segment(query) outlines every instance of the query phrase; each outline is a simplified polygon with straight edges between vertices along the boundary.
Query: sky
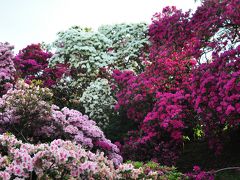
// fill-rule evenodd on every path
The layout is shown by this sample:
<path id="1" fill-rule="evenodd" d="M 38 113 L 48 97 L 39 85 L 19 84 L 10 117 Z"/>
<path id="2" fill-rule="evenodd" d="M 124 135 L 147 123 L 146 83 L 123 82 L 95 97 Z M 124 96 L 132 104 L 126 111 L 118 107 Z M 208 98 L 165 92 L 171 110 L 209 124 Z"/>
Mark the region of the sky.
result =
<path id="1" fill-rule="evenodd" d="M 160 12 L 164 6 L 175 6 L 186 11 L 189 9 L 195 9 L 199 4 L 192 0 L 0 0 L 0 15 L 1 19 L 0 24 L 0 42 L 8 42 L 15 46 L 15 54 L 21 49 L 32 43 L 40 43 L 42 42 L 51 43 L 57 38 L 56 34 L 60 31 L 65 30 L 74 25 L 78 25 L 84 27 L 91 27 L 95 29 L 101 25 L 105 24 L 126 23 L 151 22 L 151 18 L 155 12 Z"/>

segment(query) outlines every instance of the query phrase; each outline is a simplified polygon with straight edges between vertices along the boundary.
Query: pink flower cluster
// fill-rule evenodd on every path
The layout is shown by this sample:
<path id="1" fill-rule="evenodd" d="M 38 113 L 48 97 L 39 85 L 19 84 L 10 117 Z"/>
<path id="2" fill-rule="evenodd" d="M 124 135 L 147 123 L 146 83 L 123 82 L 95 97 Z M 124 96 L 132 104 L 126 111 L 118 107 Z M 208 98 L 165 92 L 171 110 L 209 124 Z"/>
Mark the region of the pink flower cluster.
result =
<path id="1" fill-rule="evenodd" d="M 134 156 L 137 158 L 134 158 L 131 152 L 135 150 L 135 154 L 145 154 L 141 160 L 152 159 L 156 159 L 167 164 L 172 164 L 177 157 L 182 139 L 182 132 L 185 127 L 184 121 L 187 121 L 194 116 L 186 116 L 185 113 L 187 113 L 191 110 L 189 102 L 187 100 L 189 97 L 189 92 L 191 73 L 191 67 L 195 64 L 194 60 L 187 59 L 185 60 L 181 58 L 186 54 L 181 52 L 177 53 L 173 53 L 168 57 L 159 57 L 155 54 L 155 61 L 152 62 L 146 67 L 144 72 L 138 75 L 134 75 L 133 72 L 128 71 L 122 72 L 115 70 L 113 76 L 118 85 L 119 90 L 116 95 L 118 102 L 115 107 L 117 109 L 121 108 L 127 112 L 128 118 L 137 121 L 139 124 L 139 130 L 132 132 L 129 139 L 125 141 L 124 152 L 126 157 L 139 160 L 140 156 Z"/>
<path id="2" fill-rule="evenodd" d="M 7 90 L 11 88 L 14 81 L 15 70 L 13 60 L 13 50 L 12 52 L 13 47 L 8 43 L 1 43 L 0 41 L 0 97 L 5 93 L 6 93 Z"/>
<path id="3" fill-rule="evenodd" d="M 222 146 L 221 140 L 225 137 L 226 139 L 226 133 L 224 133 L 224 129 L 229 130 L 238 128 L 240 121 L 240 56 L 240 45 L 234 49 L 226 51 L 220 55 L 216 54 L 213 55 L 213 60 L 210 64 L 205 63 L 199 66 L 194 72 L 192 82 L 192 101 L 194 108 L 201 118 L 200 124 L 202 124 L 204 128 L 204 132 L 207 138 L 209 139 L 210 147 L 216 150 L 216 153 L 220 153 Z"/>
<path id="4" fill-rule="evenodd" d="M 114 166 L 113 162 L 107 158 L 102 152 L 93 153 L 85 149 L 80 145 L 72 142 L 59 139 L 53 141 L 48 144 L 40 144 L 34 145 L 17 140 L 13 135 L 3 134 L 0 137 L 0 179 L 6 180 L 15 179 L 70 179 L 74 180 L 81 179 L 88 179 L 92 180 L 97 179 L 138 179 L 142 178 L 151 179 L 165 178 L 175 169 L 166 167 L 161 167 L 157 164 L 151 169 L 150 167 L 146 166 L 136 168 L 132 163 L 120 164 L 118 167 Z M 184 174 L 179 173 L 178 177 L 184 177 Z"/>
<path id="5" fill-rule="evenodd" d="M 26 143 L 23 143 L 15 138 L 14 136 L 4 134 L 0 136 L 0 159 L 1 165 L 0 178 L 7 180 L 14 177 L 23 178 L 33 178 L 35 177 L 47 179 L 52 179 L 71 178 L 75 179 L 80 178 L 88 178 L 93 179 L 98 177 L 100 178 L 107 177 L 111 180 L 116 175 L 114 167 L 112 162 L 105 157 L 103 153 L 97 153 L 95 154 L 89 151 L 86 151 L 81 145 L 73 143 L 69 141 L 64 141 L 60 139 L 52 141 L 50 144 L 42 144 L 34 145 Z"/>
<path id="6" fill-rule="evenodd" d="M 214 180 L 214 173 L 212 172 L 206 172 L 202 170 L 201 169 L 199 166 L 194 166 L 193 168 L 193 172 L 185 174 L 189 177 L 188 178 L 196 180 L 204 180 L 202 179 L 206 180 L 204 179 L 209 180 Z"/>
<path id="7" fill-rule="evenodd" d="M 106 152 L 106 153 L 109 157 L 111 159 L 116 163 L 116 165 L 121 163 L 122 161 L 122 157 L 118 154 L 119 150 L 117 146 L 107 139 L 101 129 L 97 126 L 95 121 L 89 119 L 87 115 L 83 115 L 79 111 L 66 108 L 66 107 L 60 110 L 59 109 L 58 107 L 53 105 L 52 108 L 52 116 L 53 120 L 61 124 L 64 132 L 69 138 L 75 141 L 83 146 L 83 147 L 91 149 L 101 149 L 101 150 Z"/>

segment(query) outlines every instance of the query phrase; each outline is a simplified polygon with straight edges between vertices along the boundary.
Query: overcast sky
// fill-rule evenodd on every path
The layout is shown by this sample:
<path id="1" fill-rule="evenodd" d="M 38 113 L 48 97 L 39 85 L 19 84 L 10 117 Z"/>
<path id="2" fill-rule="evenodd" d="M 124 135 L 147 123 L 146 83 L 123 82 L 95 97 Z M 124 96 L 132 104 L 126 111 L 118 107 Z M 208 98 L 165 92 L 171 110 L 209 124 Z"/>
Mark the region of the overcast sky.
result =
<path id="1" fill-rule="evenodd" d="M 56 39 L 56 33 L 62 30 L 64 30 L 74 25 L 77 25 L 91 27 L 95 29 L 102 24 L 110 24 L 126 22 L 145 22 L 149 23 L 153 14 L 162 10 L 162 8 L 168 5 L 173 5 L 184 10 L 185 11 L 189 9 L 196 9 L 198 4 L 194 2 L 194 0 L 122 0 L 0 0 L 0 15 L 1 19 L 0 24 L 0 42 L 9 42 L 15 46 L 15 52 L 23 48 L 32 43 L 45 42 L 51 42 Z"/>

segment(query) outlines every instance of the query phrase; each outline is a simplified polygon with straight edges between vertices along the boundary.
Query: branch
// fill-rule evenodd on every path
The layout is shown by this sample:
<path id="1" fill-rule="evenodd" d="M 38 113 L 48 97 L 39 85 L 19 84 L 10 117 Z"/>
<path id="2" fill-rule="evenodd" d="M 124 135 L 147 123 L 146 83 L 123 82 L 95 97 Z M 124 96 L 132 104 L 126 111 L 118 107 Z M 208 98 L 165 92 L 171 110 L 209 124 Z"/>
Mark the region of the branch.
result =
<path id="1" fill-rule="evenodd" d="M 214 171 L 214 173 L 216 173 L 227 170 L 240 170 L 240 167 L 226 167 L 228 168 L 224 168 Z"/>

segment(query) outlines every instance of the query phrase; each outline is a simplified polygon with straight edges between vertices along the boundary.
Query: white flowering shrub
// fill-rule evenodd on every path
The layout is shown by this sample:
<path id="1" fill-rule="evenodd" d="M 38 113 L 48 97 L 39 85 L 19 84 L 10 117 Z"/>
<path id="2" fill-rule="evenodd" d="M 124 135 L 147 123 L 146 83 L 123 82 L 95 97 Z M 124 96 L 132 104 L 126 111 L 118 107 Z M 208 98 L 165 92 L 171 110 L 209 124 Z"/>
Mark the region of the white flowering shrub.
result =
<path id="1" fill-rule="evenodd" d="M 108 50 L 111 46 L 111 41 L 105 36 L 99 32 L 95 32 L 89 29 L 83 29 L 79 27 L 72 27 L 65 31 L 58 33 L 58 39 L 53 43 L 53 47 L 55 47 L 56 51 L 52 58 L 49 60 L 50 66 L 55 65 L 59 63 L 66 63 L 70 65 L 70 67 L 74 69 L 74 75 L 78 78 L 86 78 L 91 79 L 91 77 L 95 77 L 98 72 L 99 68 L 106 66 L 112 63 L 113 59 L 110 53 L 108 53 Z"/>
<path id="2" fill-rule="evenodd" d="M 112 70 L 117 69 L 124 70 L 129 69 L 139 73 L 143 70 L 144 67 L 141 58 L 142 54 L 146 54 L 146 48 L 148 45 L 147 24 L 143 23 L 136 24 L 119 24 L 108 26 L 102 26 L 97 31 L 93 31 L 90 29 L 83 29 L 79 27 L 73 27 L 65 31 L 58 33 L 58 39 L 52 44 L 56 51 L 55 53 L 49 61 L 50 66 L 53 66 L 59 63 L 68 64 L 70 68 L 70 72 L 59 81 L 53 90 L 55 97 L 59 97 L 55 101 L 56 104 L 60 106 L 63 104 L 71 108 L 77 109 L 81 111 L 84 109 L 86 114 L 87 114 L 97 122 L 99 126 L 103 127 L 107 125 L 113 112 L 113 105 L 115 101 L 112 95 L 111 90 L 106 80 L 101 80 L 97 78 L 107 79 L 111 76 Z"/>
<path id="3" fill-rule="evenodd" d="M 116 101 L 113 97 L 112 93 L 111 88 L 107 79 L 103 79 L 99 78 L 92 82 L 90 84 L 83 93 L 82 97 L 80 98 L 80 102 L 83 106 L 85 109 L 85 113 L 89 114 L 89 117 L 95 120 L 99 126 L 103 128 L 107 126 L 109 121 L 109 117 L 114 114 L 114 105 Z"/>
<path id="4" fill-rule="evenodd" d="M 103 34 L 112 41 L 112 44 L 111 51 L 114 57 L 114 61 L 112 65 L 114 69 L 125 70 L 132 70 L 136 72 L 140 72 L 143 70 L 144 66 L 141 58 L 142 55 L 146 55 L 146 48 L 147 48 L 149 44 L 148 37 L 148 25 L 145 23 L 134 23 L 130 24 L 122 23 L 123 24 L 105 25 L 101 26 L 98 30 L 99 32 Z"/>
<path id="5" fill-rule="evenodd" d="M 53 43 L 53 47 L 56 51 L 53 57 L 49 61 L 50 65 L 55 65 L 58 63 L 65 63 L 69 64 L 71 68 L 76 68 L 78 74 L 84 74 L 87 76 L 97 73 L 99 68 L 109 66 L 115 69 L 125 70 L 130 69 L 136 71 L 143 67 L 140 57 L 149 44 L 148 35 L 148 27 L 146 23 L 127 24 L 123 23 L 122 24 L 108 25 L 101 26 L 97 31 L 93 31 L 87 28 L 83 29 L 77 26 L 76 27 L 72 27 L 65 31 L 58 33 L 58 39 Z"/>
<path id="6" fill-rule="evenodd" d="M 62 104 L 66 104 L 70 107 L 76 108 L 76 106 L 80 106 L 77 109 L 81 110 L 82 108 L 81 104 L 76 103 L 76 99 L 79 99 L 84 91 L 89 85 L 89 83 L 95 81 L 99 73 L 99 69 L 105 66 L 107 66 L 113 62 L 113 57 L 111 53 L 109 53 L 109 49 L 111 46 L 111 41 L 105 36 L 99 32 L 95 32 L 90 29 L 83 29 L 79 27 L 72 27 L 65 31 L 58 33 L 58 39 L 52 44 L 52 48 L 55 49 L 55 53 L 49 61 L 49 66 L 54 66 L 59 63 L 69 64 L 70 72 L 67 76 L 63 77 L 61 81 L 57 84 L 53 90 L 57 97 L 62 97 L 62 99 L 55 100 L 58 105 Z"/>

